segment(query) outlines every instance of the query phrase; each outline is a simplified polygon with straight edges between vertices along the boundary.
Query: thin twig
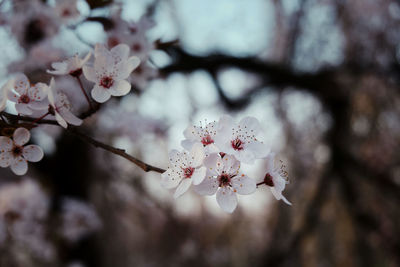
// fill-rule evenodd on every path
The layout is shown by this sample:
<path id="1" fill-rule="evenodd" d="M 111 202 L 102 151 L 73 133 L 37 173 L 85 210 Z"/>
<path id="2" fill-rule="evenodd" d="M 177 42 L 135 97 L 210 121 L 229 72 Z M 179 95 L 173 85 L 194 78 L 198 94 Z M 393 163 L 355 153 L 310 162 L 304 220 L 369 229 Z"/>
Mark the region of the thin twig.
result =
<path id="1" fill-rule="evenodd" d="M 79 76 L 76 76 L 76 78 L 80 86 L 81 90 L 85 97 L 89 105 L 90 109 L 90 110 L 94 110 L 94 109 L 91 102 L 89 97 L 86 92 L 84 88 L 81 80 Z"/>

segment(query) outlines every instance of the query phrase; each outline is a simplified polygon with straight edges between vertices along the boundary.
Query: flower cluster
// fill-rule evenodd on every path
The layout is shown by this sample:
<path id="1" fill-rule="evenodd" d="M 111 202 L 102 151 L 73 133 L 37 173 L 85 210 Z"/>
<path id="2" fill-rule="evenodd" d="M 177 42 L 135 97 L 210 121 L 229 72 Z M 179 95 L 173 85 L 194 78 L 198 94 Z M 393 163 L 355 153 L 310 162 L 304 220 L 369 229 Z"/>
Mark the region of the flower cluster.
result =
<path id="1" fill-rule="evenodd" d="M 254 193 L 258 185 L 265 184 L 270 187 L 273 194 L 278 200 L 282 199 L 286 204 L 291 204 L 282 194 L 287 180 L 287 175 L 283 168 L 275 168 L 274 163 L 275 154 L 271 153 L 269 147 L 257 139 L 261 132 L 261 126 L 257 119 L 252 117 L 245 117 L 238 124 L 230 116 L 222 116 L 218 122 L 211 122 L 202 127 L 190 126 L 184 131 L 185 140 L 181 143 L 185 150 L 181 152 L 173 149 L 169 154 L 170 167 L 161 175 L 161 185 L 168 189 L 177 188 L 173 197 L 177 198 L 187 191 L 192 183 L 194 191 L 201 195 L 216 195 L 217 204 L 226 212 L 232 213 L 237 206 L 237 194 L 246 195 Z M 241 163 L 253 164 L 257 159 L 263 159 L 267 161 L 264 174 L 264 179 L 258 184 L 255 179 L 249 177 L 240 170 Z"/>

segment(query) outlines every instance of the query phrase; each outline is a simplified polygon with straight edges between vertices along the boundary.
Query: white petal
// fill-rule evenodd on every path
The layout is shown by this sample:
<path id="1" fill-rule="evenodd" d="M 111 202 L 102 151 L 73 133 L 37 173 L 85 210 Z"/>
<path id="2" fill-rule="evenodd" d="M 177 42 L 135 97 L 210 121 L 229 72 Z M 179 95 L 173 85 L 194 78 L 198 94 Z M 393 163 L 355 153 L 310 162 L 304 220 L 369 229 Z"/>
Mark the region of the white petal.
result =
<path id="1" fill-rule="evenodd" d="M 168 168 L 167 171 L 161 174 L 161 185 L 165 188 L 169 189 L 174 188 L 178 185 L 181 179 L 180 175 L 179 174 L 176 169 L 172 168 Z"/>
<path id="2" fill-rule="evenodd" d="M 32 162 L 36 162 L 40 161 L 43 157 L 44 155 L 43 151 L 39 146 L 35 145 L 27 145 L 29 146 L 25 146 L 23 150 L 23 157 L 28 161 Z"/>
<path id="3" fill-rule="evenodd" d="M 13 102 L 18 103 L 19 96 L 15 93 L 12 91 L 8 91 L 7 94 L 8 100 L 12 101 Z"/>
<path id="4" fill-rule="evenodd" d="M 270 152 L 270 148 L 267 145 L 257 141 L 256 141 L 249 143 L 245 148 L 246 150 L 250 150 L 253 153 L 254 157 L 258 159 L 267 157 L 268 156 Z"/>
<path id="5" fill-rule="evenodd" d="M 282 199 L 286 204 L 291 205 L 293 205 L 280 193 L 282 192 L 278 192 L 274 187 L 270 187 L 272 193 L 277 200 L 281 200 Z"/>
<path id="6" fill-rule="evenodd" d="M 232 155 L 226 155 L 222 158 L 224 166 L 223 169 L 226 173 L 233 174 L 237 174 L 240 168 L 240 162 Z"/>
<path id="7" fill-rule="evenodd" d="M 68 126 L 67 122 L 64 119 L 58 112 L 55 112 L 55 116 L 56 120 L 59 124 L 61 126 L 64 128 L 67 128 Z"/>
<path id="8" fill-rule="evenodd" d="M 213 176 L 208 176 L 198 185 L 194 185 L 193 188 L 195 192 L 201 195 L 211 195 L 215 194 L 219 186 L 218 187 L 218 182 L 216 178 L 211 177 Z"/>
<path id="9" fill-rule="evenodd" d="M 242 195 L 245 195 L 254 193 L 256 189 L 256 184 L 255 180 L 244 175 L 240 175 L 231 179 L 232 186 L 237 192 L 238 193 Z"/>
<path id="10" fill-rule="evenodd" d="M 219 154 L 215 153 L 208 156 L 204 159 L 204 165 L 207 169 L 207 171 L 216 176 L 217 175 L 221 174 L 223 170 L 223 162 Z"/>
<path id="11" fill-rule="evenodd" d="M 273 186 L 276 190 L 276 191 L 281 193 L 284 189 L 286 184 L 286 180 L 279 175 L 279 173 L 275 172 L 270 173 L 270 174 L 272 177 L 273 182 L 274 186 Z"/>
<path id="12" fill-rule="evenodd" d="M 13 146 L 13 143 L 11 139 L 5 136 L 0 136 L 0 152 L 6 152 L 11 150 Z"/>
<path id="13" fill-rule="evenodd" d="M 47 94 L 48 87 L 46 84 L 42 83 L 37 83 L 28 90 L 28 95 L 32 102 L 33 101 L 40 101 L 44 100 Z"/>
<path id="14" fill-rule="evenodd" d="M 231 213 L 236 209 L 237 205 L 237 198 L 236 193 L 235 193 L 228 187 L 223 187 L 219 189 L 216 195 L 217 202 L 222 209 L 223 210 L 228 213 Z"/>
<path id="15" fill-rule="evenodd" d="M 30 115 L 33 113 L 31 109 L 29 108 L 28 104 L 19 103 L 15 105 L 15 108 L 16 110 L 19 114 Z"/>
<path id="16" fill-rule="evenodd" d="M 191 180 L 193 180 L 193 184 L 195 185 L 199 185 L 205 178 L 206 174 L 206 167 L 202 166 L 204 167 L 198 168 L 200 169 L 195 169 L 191 177 Z"/>
<path id="17" fill-rule="evenodd" d="M 21 146 L 25 144 L 29 141 L 30 137 L 30 132 L 26 129 L 21 127 L 15 130 L 13 135 L 13 139 L 16 145 L 17 145 Z"/>
<path id="18" fill-rule="evenodd" d="M 127 79 L 134 69 L 138 67 L 140 63 L 140 59 L 138 57 L 134 56 L 128 59 L 121 62 L 116 65 L 117 73 L 115 77 L 117 79 L 118 79 L 122 80 Z"/>
<path id="19" fill-rule="evenodd" d="M 30 86 L 30 83 L 26 75 L 22 74 L 20 74 L 16 76 L 14 80 L 14 90 L 20 94 L 20 95 L 25 94 Z"/>
<path id="20" fill-rule="evenodd" d="M 200 143 L 196 143 L 192 148 L 190 152 L 190 156 L 191 160 L 190 159 L 191 166 L 196 167 L 197 167 L 203 164 L 203 161 L 205 157 L 205 154 L 203 145 Z"/>
<path id="21" fill-rule="evenodd" d="M 191 140 L 186 139 L 181 141 L 181 146 L 185 149 L 189 151 L 191 150 L 193 146 L 196 142 L 197 141 L 193 141 Z"/>
<path id="22" fill-rule="evenodd" d="M 0 153 L 0 167 L 4 167 L 3 168 L 10 166 L 11 164 L 14 160 L 14 158 L 12 152 L 4 152 Z"/>
<path id="23" fill-rule="evenodd" d="M 131 84 L 125 80 L 120 80 L 118 81 L 114 81 L 115 85 L 108 89 L 110 94 L 113 96 L 123 96 L 129 93 L 131 89 Z"/>
<path id="24" fill-rule="evenodd" d="M 115 60 L 119 61 L 128 59 L 129 54 L 130 50 L 129 46 L 125 44 L 119 44 L 111 49 L 111 51 L 110 51 L 112 55 L 115 59 Z"/>
<path id="25" fill-rule="evenodd" d="M 14 173 L 18 175 L 22 175 L 26 174 L 27 170 L 28 170 L 27 161 L 21 157 L 18 157 L 11 165 L 11 169 Z"/>
<path id="26" fill-rule="evenodd" d="M 169 157 L 170 165 L 173 166 L 180 167 L 180 161 L 182 157 L 182 154 L 177 150 L 174 149 L 169 152 Z"/>
<path id="27" fill-rule="evenodd" d="M 254 163 L 255 159 L 255 155 L 254 155 L 253 151 L 245 148 L 245 149 L 239 151 L 235 151 L 234 154 L 240 162 L 251 164 Z"/>
<path id="28" fill-rule="evenodd" d="M 66 120 L 69 124 L 77 126 L 81 125 L 83 121 L 77 117 L 67 109 L 65 108 L 59 110 L 60 115 Z"/>
<path id="29" fill-rule="evenodd" d="M 91 52 L 88 52 L 86 56 L 84 56 L 86 57 L 82 59 L 80 63 L 82 67 L 88 60 L 89 60 L 92 54 Z"/>
<path id="30" fill-rule="evenodd" d="M 94 100 L 100 103 L 103 103 L 110 99 L 111 96 L 109 91 L 108 90 L 96 85 L 94 85 L 96 86 L 92 89 L 91 94 Z"/>
<path id="31" fill-rule="evenodd" d="M 83 73 L 86 79 L 93 82 L 97 82 L 97 76 L 94 68 L 92 67 L 87 66 L 83 66 L 82 71 L 83 69 Z"/>
<path id="32" fill-rule="evenodd" d="M 94 54 L 95 58 L 106 56 L 109 56 L 110 54 L 110 52 L 105 48 L 106 47 L 102 44 L 99 43 L 95 45 L 95 50 Z"/>
<path id="33" fill-rule="evenodd" d="M 241 128 L 241 129 L 245 129 L 255 135 L 256 135 L 260 132 L 261 128 L 259 121 L 256 118 L 252 117 L 246 117 L 242 119 L 238 124 Z"/>
<path id="34" fill-rule="evenodd" d="M 7 97 L 10 91 L 13 84 L 14 84 L 14 80 L 12 79 L 5 84 L 1 87 L 0 92 L 0 111 L 3 111 L 5 109 L 7 102 Z"/>
<path id="35" fill-rule="evenodd" d="M 192 183 L 192 180 L 187 178 L 186 179 L 182 179 L 174 194 L 174 197 L 175 199 L 179 197 L 187 191 Z"/>

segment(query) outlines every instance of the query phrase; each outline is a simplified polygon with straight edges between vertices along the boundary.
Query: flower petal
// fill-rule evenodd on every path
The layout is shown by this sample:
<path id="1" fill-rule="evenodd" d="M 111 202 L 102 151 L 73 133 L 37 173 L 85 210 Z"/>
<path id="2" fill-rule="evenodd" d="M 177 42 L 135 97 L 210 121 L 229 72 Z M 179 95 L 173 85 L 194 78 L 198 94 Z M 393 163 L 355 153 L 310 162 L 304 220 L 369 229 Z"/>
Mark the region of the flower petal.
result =
<path id="1" fill-rule="evenodd" d="M 116 62 L 117 62 L 128 59 L 129 54 L 130 50 L 129 46 L 125 44 L 119 44 L 111 49 L 111 51 L 110 51 Z"/>
<path id="2" fill-rule="evenodd" d="M 26 93 L 28 89 L 29 87 L 30 89 L 30 83 L 26 75 L 22 74 L 20 74 L 16 76 L 14 80 L 14 90 L 21 95 Z"/>
<path id="3" fill-rule="evenodd" d="M 25 146 L 23 150 L 23 157 L 28 161 L 32 162 L 36 162 L 40 161 L 43 157 L 44 155 L 43 151 L 39 146 L 35 145 L 27 145 L 29 146 Z"/>
<path id="4" fill-rule="evenodd" d="M 77 126 L 81 125 L 83 121 L 81 119 L 77 117 L 71 112 L 67 109 L 65 108 L 63 108 L 59 110 L 59 113 L 69 124 Z"/>
<path id="5" fill-rule="evenodd" d="M 261 126 L 259 122 L 256 118 L 252 117 L 246 117 L 242 119 L 238 124 L 239 125 L 241 129 L 246 129 L 249 133 L 250 131 L 253 135 L 257 135 L 260 132 L 261 128 Z"/>
<path id="6" fill-rule="evenodd" d="M 15 80 L 11 79 L 1 87 L 0 92 L 0 111 L 3 111 L 5 109 L 7 102 L 7 97 L 9 93 L 14 82 L 14 81 Z"/>
<path id="7" fill-rule="evenodd" d="M 275 188 L 276 187 L 270 187 L 272 193 L 277 200 L 281 200 L 282 199 L 286 204 L 291 205 L 293 205 L 280 193 L 282 192 L 278 192 Z"/>
<path id="8" fill-rule="evenodd" d="M 232 178 L 231 181 L 232 187 L 236 190 L 238 194 L 245 195 L 254 193 L 256 189 L 256 183 L 254 179 L 250 178 L 249 177 L 242 174 L 242 175 Z"/>
<path id="9" fill-rule="evenodd" d="M 59 124 L 61 126 L 66 129 L 68 126 L 67 122 L 64 119 L 58 112 L 55 112 L 55 116 L 56 120 Z"/>
<path id="10" fill-rule="evenodd" d="M 239 161 L 232 155 L 225 155 L 222 160 L 223 160 L 223 165 L 224 163 L 223 169 L 226 173 L 233 174 L 237 174 L 240 168 L 240 161 Z"/>
<path id="11" fill-rule="evenodd" d="M 30 115 L 33 113 L 31 109 L 29 108 L 28 104 L 19 103 L 15 105 L 15 108 L 16 110 L 19 114 Z"/>
<path id="12" fill-rule="evenodd" d="M 198 168 L 200 169 L 195 169 L 191 177 L 191 180 L 193 180 L 193 184 L 195 185 L 199 185 L 205 178 L 206 174 L 206 167 L 202 166 L 204 167 Z"/>
<path id="13" fill-rule="evenodd" d="M 0 167 L 4 167 L 3 168 L 10 166 L 14 159 L 12 152 L 11 152 L 7 151 L 9 152 L 4 152 L 0 153 Z"/>
<path id="14" fill-rule="evenodd" d="M 13 102 L 18 103 L 19 96 L 17 94 L 10 90 L 10 91 L 7 92 L 7 96 L 8 100 L 9 100 Z"/>
<path id="15" fill-rule="evenodd" d="M 179 173 L 176 168 L 168 168 L 167 171 L 161 174 L 161 185 L 165 188 L 169 189 L 174 188 L 178 185 L 181 179 L 181 177 Z"/>
<path id="16" fill-rule="evenodd" d="M 185 178 L 187 179 L 182 179 L 174 194 L 174 197 L 175 199 L 179 197 L 187 191 L 192 183 L 192 179 L 191 179 Z"/>
<path id="17" fill-rule="evenodd" d="M 204 148 L 202 144 L 200 143 L 195 143 L 190 152 L 190 157 L 189 164 L 193 167 L 197 167 L 203 164 L 203 163 L 205 156 Z"/>
<path id="18" fill-rule="evenodd" d="M 250 143 L 244 148 L 247 150 L 253 151 L 252 152 L 255 158 L 264 158 L 268 156 L 271 150 L 270 149 L 267 145 L 257 141 L 255 141 Z"/>
<path id="19" fill-rule="evenodd" d="M 21 127 L 15 130 L 13 136 L 14 143 L 19 146 L 22 146 L 28 142 L 30 138 L 30 132 L 26 129 Z"/>
<path id="20" fill-rule="evenodd" d="M 86 79 L 93 82 L 97 82 L 97 76 L 94 68 L 92 67 L 87 66 L 83 66 L 82 71 L 83 69 L 83 73 Z"/>
<path id="21" fill-rule="evenodd" d="M 108 90 L 96 85 L 94 85 L 96 86 L 92 89 L 91 94 L 94 100 L 100 103 L 103 103 L 110 99 L 111 96 L 109 91 Z"/>
<path id="22" fill-rule="evenodd" d="M 11 139 L 5 136 L 0 136 L 0 151 L 1 153 L 11 151 L 12 147 L 13 147 L 13 143 Z"/>
<path id="23" fill-rule="evenodd" d="M 217 175 L 221 174 L 223 170 L 223 162 L 219 154 L 215 153 L 214 153 L 205 158 L 203 163 L 209 173 L 216 176 Z"/>
<path id="24" fill-rule="evenodd" d="M 20 157 L 19 157 L 14 160 L 14 161 L 11 165 L 11 170 L 17 175 L 22 175 L 26 174 L 26 173 L 28 169 L 27 162 L 24 158 Z"/>
<path id="25" fill-rule="evenodd" d="M 219 186 L 218 183 L 217 179 L 212 177 L 213 176 L 208 176 L 198 185 L 194 185 L 193 188 L 195 192 L 201 195 L 211 195 L 215 194 Z"/>
<path id="26" fill-rule="evenodd" d="M 219 189 L 216 195 L 217 202 L 222 209 L 223 210 L 228 213 L 231 213 L 236 209 L 237 205 L 237 198 L 236 193 L 235 193 L 228 187 L 223 187 Z"/>
<path id="27" fill-rule="evenodd" d="M 127 79 L 134 69 L 138 67 L 140 63 L 140 59 L 138 57 L 134 56 L 128 59 L 121 62 L 116 65 L 115 68 L 118 70 L 114 79 L 121 80 Z"/>
<path id="28" fill-rule="evenodd" d="M 108 89 L 110 94 L 113 96 L 121 96 L 125 95 L 129 93 L 131 89 L 131 84 L 125 80 L 118 80 L 120 81 L 115 81 L 115 85 Z"/>
<path id="29" fill-rule="evenodd" d="M 40 101 L 44 100 L 47 94 L 48 87 L 46 84 L 42 83 L 38 83 L 28 89 L 28 95 L 32 102 L 33 101 Z"/>

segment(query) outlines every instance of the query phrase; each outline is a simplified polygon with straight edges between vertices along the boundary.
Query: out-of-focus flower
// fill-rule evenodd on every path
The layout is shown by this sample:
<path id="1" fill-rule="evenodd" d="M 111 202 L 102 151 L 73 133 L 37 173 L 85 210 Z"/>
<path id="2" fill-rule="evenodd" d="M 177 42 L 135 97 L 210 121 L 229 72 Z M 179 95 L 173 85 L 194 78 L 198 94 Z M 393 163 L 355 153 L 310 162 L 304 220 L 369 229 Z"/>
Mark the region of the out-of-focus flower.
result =
<path id="1" fill-rule="evenodd" d="M 0 111 L 3 111 L 5 108 L 7 103 L 7 99 L 8 93 L 11 89 L 14 83 L 14 80 L 11 79 L 3 85 L 0 89 Z"/>
<path id="2" fill-rule="evenodd" d="M 199 126 L 201 127 L 195 126 L 190 126 L 184 131 L 184 135 L 186 139 L 181 142 L 181 144 L 185 149 L 190 150 L 195 143 L 201 143 L 204 147 L 206 154 L 216 153 L 221 152 L 215 144 L 215 140 L 217 133 L 217 124 L 215 121 L 205 125 L 205 127 Z"/>
<path id="3" fill-rule="evenodd" d="M 38 145 L 33 145 L 23 146 L 28 142 L 30 138 L 30 133 L 27 129 L 23 128 L 19 128 L 15 130 L 13 135 L 13 139 L 4 136 L 0 136 L 0 167 L 6 167 L 11 166 L 11 170 L 18 175 L 23 175 L 28 171 L 27 161 L 34 162 L 40 161 L 43 157 L 43 151 Z"/>
<path id="4" fill-rule="evenodd" d="M 76 77 L 80 76 L 82 73 L 82 68 L 86 62 L 90 59 L 91 53 L 90 51 L 83 59 L 79 58 L 78 54 L 75 55 L 61 62 L 55 62 L 51 64 L 51 65 L 54 70 L 47 70 L 48 73 L 55 75 L 66 75 L 68 74 L 73 76 Z"/>
<path id="5" fill-rule="evenodd" d="M 13 89 L 16 91 L 14 92 L 10 90 L 8 93 L 8 99 L 11 101 L 16 103 L 15 107 L 18 113 L 26 115 L 31 115 L 33 112 L 33 110 L 39 110 L 46 109 L 48 104 L 45 100 L 46 98 L 48 87 L 45 83 L 38 83 L 35 85 L 31 86 L 28 78 L 23 74 L 19 74 L 14 80 Z"/>
<path id="6" fill-rule="evenodd" d="M 231 213 L 236 209 L 237 203 L 237 198 L 236 193 L 243 195 L 252 194 L 256 189 L 256 184 L 255 180 L 239 172 L 240 167 L 240 163 L 233 155 L 226 155 L 222 158 L 219 154 L 215 153 L 210 155 L 203 161 L 207 169 L 207 176 L 201 184 L 194 186 L 194 190 L 201 195 L 212 195 L 216 193 L 216 199 L 220 207 L 226 212 Z"/>
<path id="7" fill-rule="evenodd" d="M 283 165 L 280 167 L 276 167 L 274 166 L 275 160 L 275 155 L 276 154 L 272 153 L 266 158 L 265 169 L 265 176 L 263 181 L 266 185 L 270 187 L 272 193 L 277 200 L 281 200 L 282 199 L 286 204 L 291 205 L 291 204 L 282 194 L 283 191 L 285 187 L 285 185 L 289 183 L 286 178 L 287 178 L 287 174 L 285 170 Z"/>
<path id="8" fill-rule="evenodd" d="M 257 140 L 256 136 L 261 132 L 261 127 L 257 119 L 253 117 L 244 117 L 237 125 L 230 116 L 223 116 L 218 123 L 218 133 L 215 142 L 218 147 L 222 152 L 233 155 L 240 161 L 246 163 L 253 163 L 255 159 L 264 158 L 269 154 L 270 150 L 268 146 Z"/>
<path id="9" fill-rule="evenodd" d="M 182 153 L 176 150 L 172 150 L 169 154 L 169 158 L 170 164 L 166 172 L 161 175 L 161 185 L 168 189 L 177 187 L 177 188 L 173 197 L 177 198 L 186 192 L 192 183 L 196 185 L 200 184 L 204 179 L 206 174 L 206 168 L 202 164 L 205 156 L 203 148 L 201 144 L 194 145 L 189 153 L 185 151 Z"/>
<path id="10" fill-rule="evenodd" d="M 130 75 L 129 80 L 133 86 L 140 90 L 142 90 L 147 87 L 148 82 L 152 80 L 158 76 L 158 72 L 157 69 L 150 65 L 148 61 L 141 63 L 138 68 L 136 68 L 134 72 Z"/>
<path id="11" fill-rule="evenodd" d="M 77 0 L 58 0 L 55 7 L 55 12 L 58 16 L 62 20 L 64 24 L 68 24 L 73 22 L 77 20 L 80 16 L 80 12 L 77 8 Z"/>
<path id="12" fill-rule="evenodd" d="M 93 99 L 100 103 L 106 102 L 111 96 L 122 96 L 128 94 L 131 89 L 131 85 L 126 80 L 134 69 L 140 64 L 140 59 L 134 56 L 129 57 L 129 47 L 124 44 L 119 45 L 113 48 L 109 51 L 102 44 L 97 44 L 95 48 L 95 61 L 93 67 L 83 66 L 83 71 L 86 79 L 95 83 L 95 85 L 91 92 Z"/>
<path id="13" fill-rule="evenodd" d="M 100 220 L 96 212 L 92 206 L 84 202 L 74 199 L 64 199 L 62 205 L 62 223 L 60 231 L 62 236 L 67 240 L 71 242 L 75 242 L 99 229 L 102 225 Z"/>
<path id="14" fill-rule="evenodd" d="M 77 126 L 82 125 L 82 120 L 77 117 L 70 111 L 71 107 L 70 103 L 67 97 L 63 92 L 57 91 L 55 83 L 54 78 L 52 78 L 50 83 L 50 87 L 48 91 L 48 98 L 50 107 L 48 112 L 52 115 L 54 115 L 57 121 L 62 127 L 67 128 L 67 123 Z"/>

